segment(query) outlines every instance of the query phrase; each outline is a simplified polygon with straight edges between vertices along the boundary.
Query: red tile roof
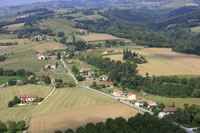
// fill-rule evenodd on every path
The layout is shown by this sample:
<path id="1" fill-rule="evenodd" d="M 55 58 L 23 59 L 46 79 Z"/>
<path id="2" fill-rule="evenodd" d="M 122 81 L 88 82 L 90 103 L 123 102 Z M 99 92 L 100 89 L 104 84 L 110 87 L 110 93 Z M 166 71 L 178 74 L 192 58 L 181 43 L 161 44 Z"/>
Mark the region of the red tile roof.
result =
<path id="1" fill-rule="evenodd" d="M 168 108 L 164 108 L 163 111 L 164 112 L 176 112 L 178 108 L 176 107 L 166 107 Z"/>
<path id="2" fill-rule="evenodd" d="M 135 95 L 133 93 L 129 93 L 127 94 L 128 96 Z"/>
<path id="3" fill-rule="evenodd" d="M 120 92 L 120 90 L 116 89 L 114 89 L 113 92 Z"/>
<path id="4" fill-rule="evenodd" d="M 107 82 L 106 81 L 105 86 L 112 86 L 113 84 L 113 82 Z"/>
<path id="5" fill-rule="evenodd" d="M 35 98 L 40 97 L 36 94 L 25 94 L 20 97 L 22 98 Z"/>
<path id="6" fill-rule="evenodd" d="M 111 50 L 105 50 L 108 52 L 114 52 L 116 50 L 113 49 L 109 49 Z"/>
<path id="7" fill-rule="evenodd" d="M 80 67 L 80 69 L 86 69 L 90 70 L 90 67 L 85 66 L 81 66 L 83 67 Z"/>
<path id="8" fill-rule="evenodd" d="M 43 56 L 42 54 L 37 54 L 38 57 Z"/>

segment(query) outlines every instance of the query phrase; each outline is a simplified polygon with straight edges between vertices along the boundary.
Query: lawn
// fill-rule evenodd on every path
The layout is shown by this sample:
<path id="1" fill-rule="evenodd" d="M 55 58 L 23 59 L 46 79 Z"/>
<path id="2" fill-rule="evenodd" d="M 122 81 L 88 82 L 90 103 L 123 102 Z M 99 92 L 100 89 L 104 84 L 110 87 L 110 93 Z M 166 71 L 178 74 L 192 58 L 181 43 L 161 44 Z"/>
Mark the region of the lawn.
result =
<path id="1" fill-rule="evenodd" d="M 5 83 L 8 82 L 9 79 L 18 79 L 16 80 L 22 79 L 20 77 L 16 76 L 0 76 L 0 85 Z"/>
<path id="2" fill-rule="evenodd" d="M 138 67 L 139 73 L 143 76 L 147 75 L 146 74 L 147 71 L 151 77 L 153 75 L 158 76 L 164 76 L 169 75 L 167 76 L 174 75 L 200 75 L 200 69 L 199 71 L 200 65 L 200 57 L 195 55 L 184 54 L 180 53 L 172 52 L 171 49 L 167 48 L 145 48 L 141 49 L 133 49 L 131 50 L 139 54 L 145 55 L 148 62 L 149 63 L 142 64 L 138 64 Z M 120 54 L 122 55 L 114 55 L 106 56 L 114 60 L 122 60 L 122 56 L 124 55 Z M 121 50 L 122 50 L 123 47 L 122 47 L 118 49 Z M 123 48 L 126 49 L 127 47 Z M 128 48 L 131 49 L 131 47 Z"/>
<path id="3" fill-rule="evenodd" d="M 19 97 L 24 94 L 38 94 L 39 96 L 44 98 L 45 97 L 49 94 L 52 89 L 52 87 L 45 86 L 39 85 L 26 85 L 24 86 L 14 86 L 10 87 L 0 88 L 0 120 L 4 122 L 6 122 L 9 120 L 14 120 L 18 121 L 21 120 L 25 120 L 26 116 L 35 106 L 17 107 L 8 108 L 8 102 L 14 98 L 14 96 L 18 96 Z"/>

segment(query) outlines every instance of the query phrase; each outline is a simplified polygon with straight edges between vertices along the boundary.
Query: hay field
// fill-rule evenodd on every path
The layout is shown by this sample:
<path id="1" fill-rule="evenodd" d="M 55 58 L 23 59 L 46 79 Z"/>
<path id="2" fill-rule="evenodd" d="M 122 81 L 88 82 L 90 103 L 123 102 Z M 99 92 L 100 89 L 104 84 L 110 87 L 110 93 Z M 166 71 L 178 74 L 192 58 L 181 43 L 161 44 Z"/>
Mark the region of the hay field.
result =
<path id="1" fill-rule="evenodd" d="M 34 50 L 40 53 L 41 53 L 45 52 L 49 50 L 49 51 L 56 50 L 63 50 L 67 48 L 67 46 L 60 43 L 52 42 L 48 42 L 50 43 L 39 44 L 35 46 L 32 47 Z"/>
<path id="2" fill-rule="evenodd" d="M 19 29 L 23 27 L 25 23 L 20 23 L 18 24 L 13 24 L 6 26 L 2 27 L 4 28 L 8 28 L 10 30 L 15 30 Z"/>
<path id="3" fill-rule="evenodd" d="M 200 26 L 195 27 L 191 28 L 192 32 L 200 32 Z"/>
<path id="4" fill-rule="evenodd" d="M 60 88 L 55 91 L 50 98 L 45 101 L 37 110 L 33 115 L 34 116 L 38 116 L 50 114 L 55 113 L 72 110 L 73 109 L 78 109 L 91 106 L 106 104 L 109 104 L 116 103 L 116 101 L 101 95 L 91 91 L 81 88 Z"/>
<path id="5" fill-rule="evenodd" d="M 63 112 L 55 114 L 42 116 L 38 117 L 35 117 L 31 119 L 30 128 L 29 132 L 34 133 L 54 133 L 55 130 L 63 130 L 63 131 L 69 128 L 76 130 L 76 128 L 81 127 L 79 126 L 84 126 L 88 123 L 91 122 L 95 123 L 100 122 L 105 122 L 107 118 L 114 118 L 122 116 L 127 119 L 137 114 L 138 113 L 143 113 L 139 111 L 122 104 L 118 103 L 114 103 L 116 104 L 103 105 L 99 105 L 86 108 L 72 110 L 72 111 Z"/>
<path id="6" fill-rule="evenodd" d="M 52 89 L 53 88 L 48 86 L 34 85 L 27 85 L 23 86 L 15 86 L 9 87 L 11 86 L 4 88 L 0 88 L 0 120 L 6 122 L 9 120 L 13 120 L 14 117 L 16 121 L 25 119 L 26 116 L 35 106 L 14 107 L 10 108 L 7 107 L 8 105 L 9 100 L 11 100 L 16 96 L 20 97 L 18 96 L 25 94 L 38 94 L 39 96 L 44 98 L 45 97 L 49 94 Z"/>
<path id="7" fill-rule="evenodd" d="M 86 41 L 93 41 L 108 40 L 113 40 L 120 39 L 120 38 L 113 36 L 109 34 L 103 34 L 92 33 L 85 35 L 81 36 L 77 36 L 80 38 Z"/>
<path id="8" fill-rule="evenodd" d="M 138 64 L 139 75 L 140 74 L 144 76 L 146 75 L 146 72 L 148 72 L 150 76 L 155 75 L 155 76 L 168 75 L 200 75 L 200 69 L 199 71 L 200 65 L 200 57 L 195 55 L 191 55 L 173 52 L 168 48 L 143 48 L 145 49 L 138 50 L 134 50 L 135 52 L 146 56 L 148 63 L 142 64 Z M 120 55 L 110 55 L 106 57 L 108 57 L 114 60 L 122 60 L 122 54 Z"/>

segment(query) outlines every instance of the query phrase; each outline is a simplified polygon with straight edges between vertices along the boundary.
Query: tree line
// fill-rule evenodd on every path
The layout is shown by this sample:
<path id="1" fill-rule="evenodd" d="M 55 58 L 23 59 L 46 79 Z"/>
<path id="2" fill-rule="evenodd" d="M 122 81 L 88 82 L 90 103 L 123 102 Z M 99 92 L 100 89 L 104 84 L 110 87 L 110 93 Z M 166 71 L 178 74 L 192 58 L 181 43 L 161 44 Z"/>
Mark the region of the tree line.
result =
<path id="1" fill-rule="evenodd" d="M 24 120 L 22 120 L 17 122 L 13 121 L 9 121 L 6 123 L 5 123 L 1 121 L 0 122 L 0 132 L 3 133 L 7 133 L 7 132 L 11 133 L 15 133 L 19 131 L 22 131 L 26 129 L 26 124 Z"/>
<path id="2" fill-rule="evenodd" d="M 123 50 L 123 60 L 133 61 L 134 62 L 138 64 L 148 63 L 147 62 L 147 61 L 143 55 L 140 55 L 134 52 L 130 52 L 132 51 L 127 49 L 125 50 Z"/>
<path id="3" fill-rule="evenodd" d="M 63 133 L 136 133 L 140 132 L 143 133 L 147 132 L 156 133 L 160 132 L 165 133 L 184 133 L 186 132 L 177 125 L 171 124 L 173 123 L 165 119 L 160 119 L 147 113 L 142 114 L 144 115 L 138 113 L 136 116 L 132 117 L 131 117 L 127 120 L 122 117 L 118 117 L 114 119 L 110 118 L 106 119 L 106 121 L 105 123 L 101 122 L 95 123 L 97 124 L 92 123 L 88 123 L 85 127 L 80 127 L 75 131 L 73 131 L 72 129 L 68 129 Z M 58 130 L 54 132 L 57 133 L 61 133 L 63 132 Z"/>

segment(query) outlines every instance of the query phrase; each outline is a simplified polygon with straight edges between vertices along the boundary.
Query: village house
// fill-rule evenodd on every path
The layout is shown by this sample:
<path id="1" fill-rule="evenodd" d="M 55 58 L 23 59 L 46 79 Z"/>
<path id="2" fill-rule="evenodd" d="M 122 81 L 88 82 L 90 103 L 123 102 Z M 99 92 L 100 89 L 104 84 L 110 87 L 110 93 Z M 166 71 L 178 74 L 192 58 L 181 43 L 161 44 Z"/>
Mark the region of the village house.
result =
<path id="1" fill-rule="evenodd" d="M 82 77 L 87 81 L 88 81 L 92 80 L 92 76 L 88 75 L 86 75 Z"/>
<path id="2" fill-rule="evenodd" d="M 103 75 L 99 77 L 99 81 L 105 81 L 109 78 L 108 77 L 107 75 Z"/>
<path id="3" fill-rule="evenodd" d="M 25 94 L 21 96 L 21 102 L 24 103 L 29 103 L 34 101 L 34 100 L 39 98 L 39 96 L 35 94 Z"/>
<path id="4" fill-rule="evenodd" d="M 51 80 L 51 84 L 53 84 L 54 86 L 55 82 L 55 78 L 51 76 L 49 76 L 50 80 Z"/>
<path id="5" fill-rule="evenodd" d="M 132 93 L 127 93 L 126 95 L 125 93 L 123 98 L 127 100 L 136 100 L 136 95 Z"/>
<path id="6" fill-rule="evenodd" d="M 86 52 L 95 52 L 97 50 L 93 49 L 87 49 Z"/>
<path id="7" fill-rule="evenodd" d="M 48 57 L 51 59 L 57 59 L 57 56 L 56 55 L 52 55 Z"/>
<path id="8" fill-rule="evenodd" d="M 81 73 L 86 71 L 90 71 L 90 67 L 84 66 L 82 67 L 80 67 L 79 72 Z"/>
<path id="9" fill-rule="evenodd" d="M 113 82 L 107 82 L 106 81 L 105 86 L 107 89 L 111 89 L 115 87 L 114 86 Z"/>
<path id="10" fill-rule="evenodd" d="M 45 67 L 45 69 L 56 69 L 56 65 L 52 64 L 46 64 Z"/>
<path id="11" fill-rule="evenodd" d="M 114 89 L 112 95 L 116 96 L 117 97 L 121 97 L 123 94 L 123 92 L 117 89 Z"/>
<path id="12" fill-rule="evenodd" d="M 40 60 L 45 60 L 45 56 L 41 54 L 37 54 L 37 58 Z"/>
<path id="13" fill-rule="evenodd" d="M 148 108 L 157 106 L 158 105 L 154 102 L 150 100 L 145 99 L 143 100 L 137 100 L 135 103 L 135 105 L 139 107 L 144 105 L 145 101 L 148 105 Z"/>
<path id="14" fill-rule="evenodd" d="M 67 62 L 69 64 L 73 63 L 73 60 L 72 59 L 68 59 Z"/>
<path id="15" fill-rule="evenodd" d="M 157 117 L 162 118 L 166 115 L 175 113 L 178 109 L 177 107 L 167 107 L 163 109 L 164 110 L 157 115 L 159 116 Z"/>

